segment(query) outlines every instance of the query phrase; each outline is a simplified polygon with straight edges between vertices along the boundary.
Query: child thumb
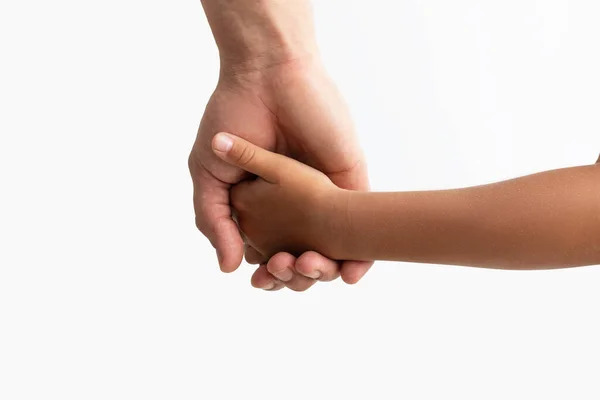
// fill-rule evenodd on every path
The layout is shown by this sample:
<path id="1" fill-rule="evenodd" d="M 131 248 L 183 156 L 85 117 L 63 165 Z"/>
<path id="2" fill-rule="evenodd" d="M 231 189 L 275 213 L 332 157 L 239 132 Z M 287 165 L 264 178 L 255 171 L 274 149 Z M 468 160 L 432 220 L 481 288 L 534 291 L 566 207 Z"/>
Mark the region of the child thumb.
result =
<path id="1" fill-rule="evenodd" d="M 228 133 L 219 133 L 213 137 L 212 146 L 214 153 L 225 162 L 245 170 L 266 180 L 273 183 L 278 181 L 281 165 L 285 158 L 282 156 L 259 147 L 243 139 Z"/>

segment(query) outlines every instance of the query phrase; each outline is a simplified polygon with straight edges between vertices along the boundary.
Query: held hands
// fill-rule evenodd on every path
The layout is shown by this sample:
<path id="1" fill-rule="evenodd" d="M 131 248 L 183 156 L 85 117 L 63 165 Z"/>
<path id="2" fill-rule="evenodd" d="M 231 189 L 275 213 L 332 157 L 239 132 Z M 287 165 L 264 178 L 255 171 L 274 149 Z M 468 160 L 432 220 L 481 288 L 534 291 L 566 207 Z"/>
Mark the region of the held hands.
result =
<path id="1" fill-rule="evenodd" d="M 316 58 L 291 60 L 265 69 L 242 71 L 223 65 L 218 85 L 206 108 L 195 143 L 189 158 L 189 165 L 194 187 L 194 206 L 196 213 L 196 225 L 217 250 L 220 265 L 223 272 L 234 272 L 240 264 L 245 250 L 247 262 L 260 265 L 253 277 L 253 286 L 271 291 L 286 286 L 293 290 L 304 291 L 318 280 L 329 281 L 341 276 L 348 283 L 357 283 L 370 268 L 371 263 L 351 261 L 334 261 L 313 251 L 302 254 L 297 258 L 289 253 L 279 253 L 269 260 L 249 245 L 244 248 L 244 243 L 233 220 L 229 200 L 231 187 L 247 179 L 248 173 L 223 161 L 212 151 L 211 142 L 217 132 L 232 132 L 258 146 L 300 161 L 323 172 L 338 187 L 350 190 L 369 190 L 368 179 L 362 152 L 356 140 L 351 119 L 341 96 Z"/>
<path id="2" fill-rule="evenodd" d="M 231 203 L 237 214 L 238 223 L 241 230 L 247 237 L 248 243 L 262 254 L 269 258 L 280 252 L 284 251 L 299 255 L 307 251 L 314 250 L 327 257 L 335 259 L 342 244 L 336 242 L 343 227 L 345 190 L 339 188 L 324 174 L 295 160 L 270 152 L 232 135 L 219 132 L 214 138 L 212 144 L 216 155 L 228 163 L 256 175 L 256 180 L 245 181 L 235 186 L 231 191 Z"/>

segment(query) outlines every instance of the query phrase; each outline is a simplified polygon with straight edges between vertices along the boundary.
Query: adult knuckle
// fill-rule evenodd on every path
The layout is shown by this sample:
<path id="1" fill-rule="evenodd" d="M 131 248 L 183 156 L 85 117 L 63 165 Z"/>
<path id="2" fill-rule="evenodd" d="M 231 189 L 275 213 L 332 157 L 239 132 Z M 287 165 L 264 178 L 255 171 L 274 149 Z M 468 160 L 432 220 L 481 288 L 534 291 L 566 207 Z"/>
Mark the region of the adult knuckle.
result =
<path id="1" fill-rule="evenodd" d="M 188 159 L 188 168 L 192 175 L 196 174 L 200 169 L 200 162 L 198 154 L 193 151 L 189 154 Z"/>
<path id="2" fill-rule="evenodd" d="M 202 199 L 200 203 L 197 208 L 197 218 L 201 218 L 204 222 L 205 221 L 207 216 L 211 215 L 214 209 L 214 205 Z"/>
<path id="3" fill-rule="evenodd" d="M 205 218 L 201 215 L 196 215 L 195 220 L 195 225 L 198 230 L 203 233 L 205 233 L 207 229 L 206 222 Z"/>
<path id="4" fill-rule="evenodd" d="M 212 205 L 206 202 L 200 202 L 196 204 L 195 224 L 197 228 L 205 235 L 209 235 L 212 233 L 214 222 L 209 218 L 213 210 Z"/>

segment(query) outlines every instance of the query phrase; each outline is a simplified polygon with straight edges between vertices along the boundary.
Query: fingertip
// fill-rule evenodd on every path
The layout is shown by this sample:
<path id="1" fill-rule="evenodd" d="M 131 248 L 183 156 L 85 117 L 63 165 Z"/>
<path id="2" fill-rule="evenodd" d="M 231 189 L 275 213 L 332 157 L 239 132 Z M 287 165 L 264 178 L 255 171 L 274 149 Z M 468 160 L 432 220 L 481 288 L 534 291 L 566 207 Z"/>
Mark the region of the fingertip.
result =
<path id="1" fill-rule="evenodd" d="M 343 273 L 343 272 L 340 274 L 345 284 L 354 286 L 355 285 L 362 279 L 362 276 L 358 276 L 352 273 Z"/>
<path id="2" fill-rule="evenodd" d="M 365 275 L 369 270 L 374 263 L 369 262 L 351 261 L 347 261 L 342 264 L 341 270 L 341 275 L 342 279 L 346 284 L 353 285 L 357 284 Z"/>
<path id="3" fill-rule="evenodd" d="M 228 251 L 221 251 L 217 250 L 217 256 L 219 264 L 220 270 L 224 273 L 233 273 L 238 269 L 242 262 L 243 256 L 242 252 L 239 255 L 234 252 Z"/>
<path id="4" fill-rule="evenodd" d="M 255 288 L 265 290 L 274 290 L 278 285 L 282 284 L 268 272 L 266 264 L 261 264 L 253 274 L 251 280 L 251 285 Z"/>
<path id="5" fill-rule="evenodd" d="M 260 288 L 263 283 L 268 279 L 268 271 L 266 270 L 266 266 L 265 264 L 261 264 L 255 271 L 252 276 L 251 279 L 251 285 L 255 288 Z"/>
<path id="6" fill-rule="evenodd" d="M 216 231 L 215 249 L 217 250 L 217 257 L 221 271 L 225 273 L 231 273 L 237 270 L 241 264 L 244 256 L 244 244 L 236 224 L 233 220 L 229 218 L 221 221 Z"/>
<path id="7" fill-rule="evenodd" d="M 266 289 L 262 289 L 268 292 L 276 292 L 286 287 L 284 283 L 279 281 L 277 281 L 272 288 Z"/>
<path id="8" fill-rule="evenodd" d="M 339 275 L 339 266 L 338 262 L 327 258 L 313 251 L 309 251 L 301 255 L 297 260 L 295 264 L 295 268 L 297 272 L 306 277 L 323 281 L 331 281 L 336 279 Z"/>
<path id="9" fill-rule="evenodd" d="M 250 245 L 246 245 L 245 252 L 245 256 L 244 256 L 247 263 L 251 265 L 256 265 L 264 263 L 268 260 L 259 252 L 251 246 Z"/>

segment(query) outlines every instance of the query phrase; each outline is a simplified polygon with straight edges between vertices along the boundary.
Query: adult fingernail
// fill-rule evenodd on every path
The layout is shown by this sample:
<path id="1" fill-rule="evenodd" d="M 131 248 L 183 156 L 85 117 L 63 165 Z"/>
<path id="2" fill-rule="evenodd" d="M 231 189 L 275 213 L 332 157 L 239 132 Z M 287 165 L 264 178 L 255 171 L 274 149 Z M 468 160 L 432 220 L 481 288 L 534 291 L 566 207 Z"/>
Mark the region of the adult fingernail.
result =
<path id="1" fill-rule="evenodd" d="M 288 282 L 288 281 L 292 280 L 294 275 L 290 268 L 285 268 L 285 269 L 279 272 L 275 275 L 278 279 L 284 282 Z"/>
<path id="2" fill-rule="evenodd" d="M 271 290 L 275 288 L 275 283 L 273 282 L 270 283 L 262 287 L 263 290 L 267 291 Z"/>
<path id="3" fill-rule="evenodd" d="M 316 270 L 315 270 L 308 273 L 304 275 L 308 277 L 310 277 L 309 278 L 317 280 L 321 278 L 322 274 L 320 271 Z"/>
<path id="4" fill-rule="evenodd" d="M 231 138 L 224 134 L 221 133 L 216 135 L 214 142 L 214 149 L 220 152 L 224 152 L 225 153 L 229 151 L 232 147 L 233 146 L 233 142 Z"/>

